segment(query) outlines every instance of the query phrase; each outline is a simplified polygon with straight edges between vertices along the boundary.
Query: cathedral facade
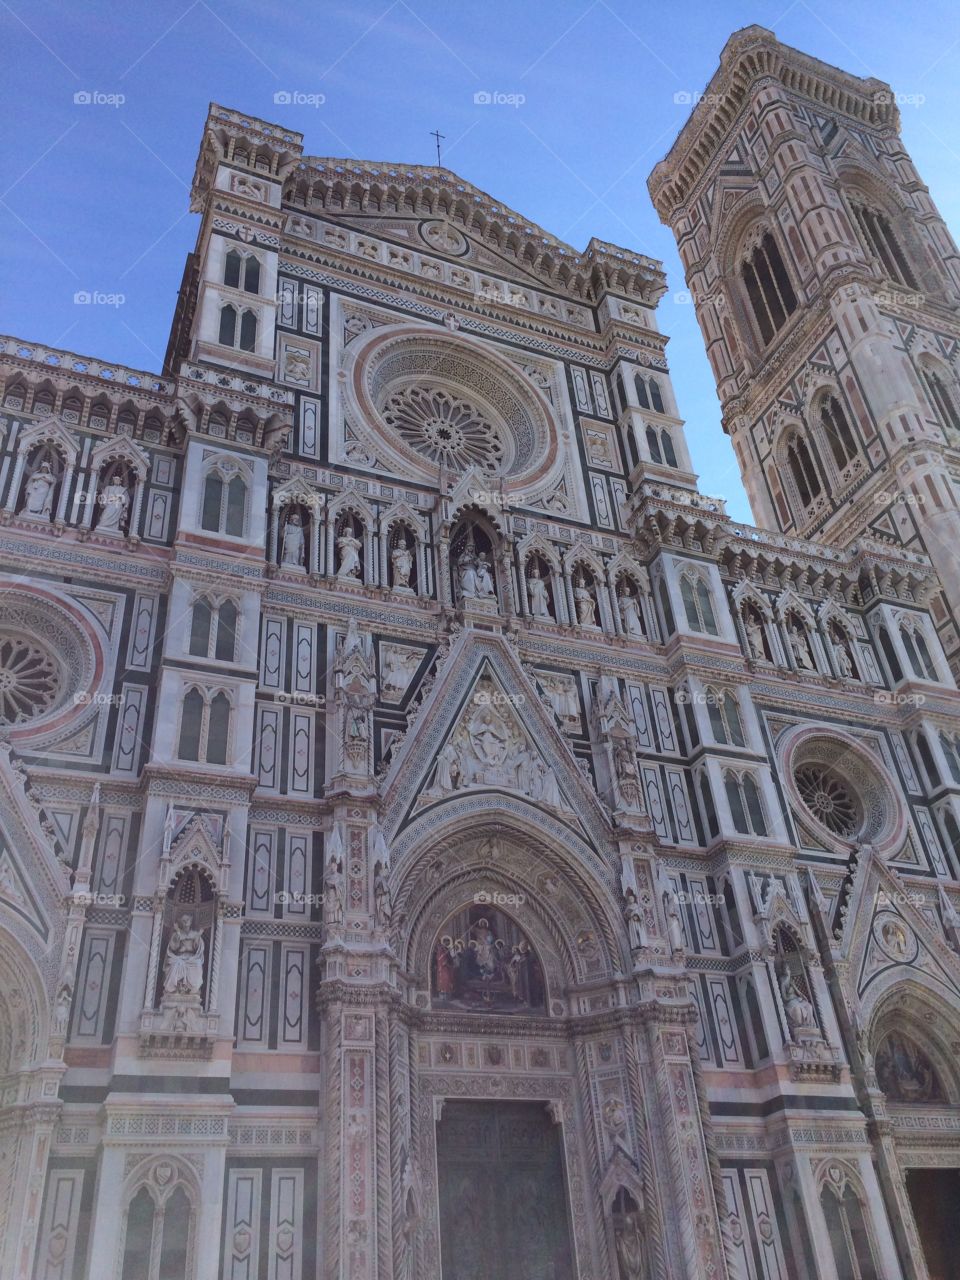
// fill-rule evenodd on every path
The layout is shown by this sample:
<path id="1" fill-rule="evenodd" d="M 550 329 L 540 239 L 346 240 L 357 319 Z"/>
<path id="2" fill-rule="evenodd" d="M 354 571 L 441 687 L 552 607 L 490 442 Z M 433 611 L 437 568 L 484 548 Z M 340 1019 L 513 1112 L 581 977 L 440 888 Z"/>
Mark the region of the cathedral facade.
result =
<path id="1" fill-rule="evenodd" d="M 658 261 L 595 239 L 580 253 L 446 169 L 312 158 L 297 132 L 211 105 L 191 190 L 200 233 L 185 268 L 162 374 L 8 338 L 0 340 L 0 1274 L 4 1280 L 931 1280 L 955 1275 L 960 1178 L 960 279 L 956 247 L 901 144 L 894 92 L 813 60 L 753 26 L 731 37 L 716 74 L 649 186 L 658 214 L 674 230 L 757 527 L 735 523 L 694 476 L 656 314 L 668 284 Z"/>

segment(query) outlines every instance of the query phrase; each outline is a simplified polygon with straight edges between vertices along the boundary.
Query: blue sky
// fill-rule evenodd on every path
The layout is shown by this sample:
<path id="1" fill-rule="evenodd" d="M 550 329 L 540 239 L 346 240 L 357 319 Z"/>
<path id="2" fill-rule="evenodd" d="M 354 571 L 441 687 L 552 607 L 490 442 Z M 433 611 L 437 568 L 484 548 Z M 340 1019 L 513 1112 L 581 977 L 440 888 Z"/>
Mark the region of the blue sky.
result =
<path id="1" fill-rule="evenodd" d="M 444 164 L 580 249 L 593 235 L 665 260 L 671 289 L 659 308 L 674 380 L 703 491 L 725 497 L 735 518 L 751 518 L 731 451 L 719 425 L 719 407 L 691 305 L 677 298 L 684 282 L 670 232 L 657 221 L 644 182 L 690 112 L 674 96 L 704 89 L 730 32 L 753 22 L 772 28 L 781 39 L 857 74 L 878 76 L 918 102 L 902 107 L 904 140 L 950 227 L 960 230 L 960 9 L 944 0 L 905 5 L 807 0 L 638 3 L 634 0 L 361 0 L 348 4 L 330 0 L 160 0 L 89 0 L 73 6 L 42 0 L 0 0 L 0 31 L 7 64 L 0 94 L 6 120 L 0 229 L 0 332 L 147 369 L 160 368 L 185 255 L 193 245 L 199 219 L 188 211 L 188 190 L 209 100 L 301 130 L 308 155 L 433 164 L 432 129 L 445 133 Z M 524 98 L 521 105 L 475 105 L 474 94 L 481 90 Z M 324 99 L 320 105 L 276 105 L 278 91 Z M 113 296 L 113 302 L 76 305 L 78 290 Z M 75 93 L 99 94 L 100 102 L 76 104 Z"/>

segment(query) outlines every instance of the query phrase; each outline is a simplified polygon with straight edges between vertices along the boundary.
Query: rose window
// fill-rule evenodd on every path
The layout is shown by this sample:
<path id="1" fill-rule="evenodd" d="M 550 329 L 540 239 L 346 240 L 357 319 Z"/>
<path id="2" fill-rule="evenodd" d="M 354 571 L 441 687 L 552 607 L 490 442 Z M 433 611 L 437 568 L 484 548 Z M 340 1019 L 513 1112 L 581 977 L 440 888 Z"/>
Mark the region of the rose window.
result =
<path id="1" fill-rule="evenodd" d="M 397 391 L 386 400 L 382 410 L 384 421 L 398 433 L 404 441 L 419 453 L 435 463 L 462 470 L 473 464 L 492 473 L 500 470 L 506 453 L 505 442 L 501 431 L 477 408 L 468 401 L 439 388 L 415 384 Z"/>
<path id="2" fill-rule="evenodd" d="M 861 806 L 843 778 L 833 771 L 814 764 L 799 767 L 795 774 L 796 786 L 803 803 L 815 818 L 832 833 L 841 837 L 850 838 L 857 834 L 864 820 Z"/>
<path id="3" fill-rule="evenodd" d="M 47 650 L 31 640 L 3 634 L 0 638 L 0 723 L 17 724 L 33 719 L 43 714 L 54 705 L 61 691 L 61 674 L 59 665 Z"/>

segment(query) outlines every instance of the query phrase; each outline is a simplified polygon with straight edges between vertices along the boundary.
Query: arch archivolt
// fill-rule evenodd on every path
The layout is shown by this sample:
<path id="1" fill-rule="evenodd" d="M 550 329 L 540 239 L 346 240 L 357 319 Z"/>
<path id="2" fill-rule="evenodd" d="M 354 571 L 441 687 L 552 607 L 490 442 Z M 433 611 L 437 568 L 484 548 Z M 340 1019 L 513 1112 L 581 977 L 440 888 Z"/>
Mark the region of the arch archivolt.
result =
<path id="1" fill-rule="evenodd" d="M 417 853 L 399 857 L 394 906 L 394 917 L 403 921 L 403 937 L 398 939 L 402 963 L 421 993 L 428 990 L 432 949 L 444 924 L 459 908 L 473 904 L 476 894 L 503 894 L 513 901 L 500 908 L 520 925 L 539 955 L 547 986 L 549 1010 L 557 1017 L 571 1011 L 567 993 L 579 984 L 611 981 L 629 969 L 612 882 L 601 883 L 574 852 L 506 817 L 501 806 L 490 812 L 488 797 L 486 818 L 478 814 L 468 821 L 469 837 L 458 834 L 463 824 L 454 820 L 417 847 Z"/>
<path id="2" fill-rule="evenodd" d="M 47 1043 L 49 1031 L 49 1004 L 42 980 L 31 957 L 8 930 L 7 923 L 0 919 L 0 1085 L 5 1085 L 4 1096 L 11 1090 L 18 1095 L 16 1076 L 40 1065 L 47 1055 Z"/>
<path id="3" fill-rule="evenodd" d="M 926 1053 L 937 1074 L 950 1105 L 960 1106 L 960 1007 L 945 997 L 944 989 L 921 971 L 911 969 L 909 978 L 904 976 L 904 970 L 895 968 L 886 975 L 887 981 L 873 984 L 879 990 L 867 989 L 861 1009 L 861 1021 L 867 1028 L 867 1044 L 874 1055 L 886 1035 L 893 1030 L 904 1033 Z"/>

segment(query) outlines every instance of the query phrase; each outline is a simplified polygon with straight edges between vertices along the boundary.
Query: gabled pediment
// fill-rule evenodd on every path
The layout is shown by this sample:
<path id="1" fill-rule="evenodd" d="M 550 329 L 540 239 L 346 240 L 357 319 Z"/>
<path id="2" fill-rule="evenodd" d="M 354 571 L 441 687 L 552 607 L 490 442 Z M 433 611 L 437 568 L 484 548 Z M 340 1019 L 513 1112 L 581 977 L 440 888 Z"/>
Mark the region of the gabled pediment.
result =
<path id="1" fill-rule="evenodd" d="M 928 984 L 950 993 L 955 998 L 960 997 L 960 959 L 919 908 L 923 898 L 937 902 L 936 887 L 920 888 L 908 884 L 868 845 L 860 853 L 841 928 L 839 950 L 848 978 L 850 997 L 862 1005 L 874 1003 L 875 994 L 886 990 L 895 982 L 924 975 Z"/>
<path id="2" fill-rule="evenodd" d="M 497 793 L 520 796 L 559 819 L 599 849 L 610 836 L 608 814 L 575 759 L 554 718 L 506 640 L 466 631 L 459 637 L 444 662 L 416 720 L 416 731 L 399 746 L 383 783 L 383 825 L 392 838 L 415 816 L 456 796 L 490 792 L 493 804 Z"/>

